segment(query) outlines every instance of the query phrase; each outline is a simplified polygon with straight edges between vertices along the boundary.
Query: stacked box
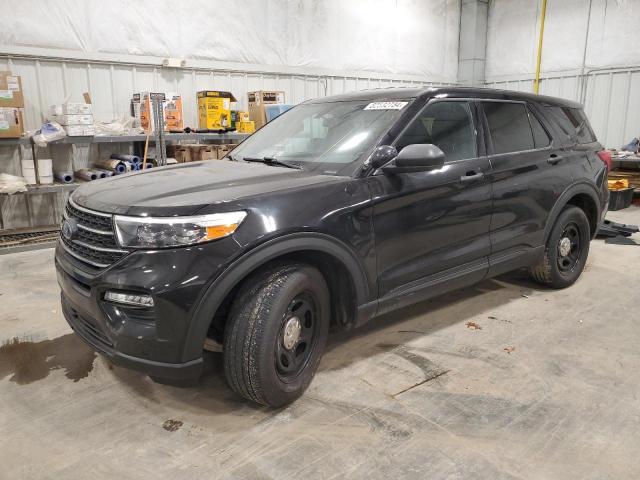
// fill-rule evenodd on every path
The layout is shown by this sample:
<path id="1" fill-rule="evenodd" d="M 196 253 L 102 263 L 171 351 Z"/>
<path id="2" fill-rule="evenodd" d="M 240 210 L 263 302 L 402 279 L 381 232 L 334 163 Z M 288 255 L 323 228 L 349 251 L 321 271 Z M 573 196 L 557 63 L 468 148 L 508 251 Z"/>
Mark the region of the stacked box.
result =
<path id="1" fill-rule="evenodd" d="M 92 109 L 92 105 L 87 103 L 78 103 L 68 102 L 68 103 L 53 105 L 49 106 L 49 120 L 56 122 L 63 126 L 65 131 L 68 136 L 91 136 L 95 135 L 94 119 Z"/>
<path id="2" fill-rule="evenodd" d="M 68 103 L 53 105 L 49 106 L 49 111 L 48 113 L 50 117 L 54 116 L 73 115 L 93 115 L 92 104 L 84 103 L 66 102 Z"/>
<path id="3" fill-rule="evenodd" d="M 164 96 L 163 102 L 164 130 L 169 131 L 182 132 L 184 128 L 183 108 L 181 95 L 173 92 L 159 94 Z M 151 92 L 142 92 L 133 94 L 131 102 L 131 113 L 136 121 L 134 126 L 142 128 L 146 132 L 150 130 L 153 132 L 155 123 L 153 113 L 150 97 Z"/>
<path id="4" fill-rule="evenodd" d="M 237 144 L 224 144 L 220 145 L 208 144 L 183 144 L 181 145 L 171 145 L 167 147 L 167 154 L 172 157 L 175 158 L 178 163 L 185 163 L 197 161 L 221 159 L 231 151 Z"/>
<path id="5" fill-rule="evenodd" d="M 14 75 L 10 72 L 6 71 L 0 71 L 0 138 L 17 138 L 22 136 L 24 132 L 23 114 L 24 102 L 21 80 L 20 76 Z"/>
<path id="6" fill-rule="evenodd" d="M 10 107 L 0 107 L 0 138 L 18 138 L 22 136 L 24 132 L 24 126 L 22 114 L 22 108 Z"/>
<path id="7" fill-rule="evenodd" d="M 231 113 L 231 103 L 237 101 L 232 93 L 224 91 L 212 91 L 208 90 L 197 92 L 198 108 L 198 125 L 199 129 L 210 130 L 224 130 L 231 129 L 231 124 L 232 120 Z"/>
<path id="8" fill-rule="evenodd" d="M 285 95 L 283 91 L 256 91 L 254 92 L 248 92 L 249 114 L 251 122 L 253 121 L 256 129 L 260 128 L 268 122 L 265 107 L 267 105 L 285 104 Z"/>
<path id="9" fill-rule="evenodd" d="M 241 133 L 254 133 L 255 131 L 255 125 L 253 121 L 237 121 L 236 124 L 236 132 Z"/>

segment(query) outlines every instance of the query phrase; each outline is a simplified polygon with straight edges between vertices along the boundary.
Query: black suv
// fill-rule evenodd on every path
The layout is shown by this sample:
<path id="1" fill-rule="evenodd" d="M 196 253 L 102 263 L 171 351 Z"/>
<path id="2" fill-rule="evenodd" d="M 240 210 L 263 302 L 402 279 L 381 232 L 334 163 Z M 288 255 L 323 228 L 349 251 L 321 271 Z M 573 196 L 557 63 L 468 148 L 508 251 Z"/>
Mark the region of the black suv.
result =
<path id="1" fill-rule="evenodd" d="M 242 143 L 225 160 L 197 162 L 123 175 L 83 185 L 71 195 L 66 209 L 55 261 L 62 292 L 62 307 L 69 324 L 86 342 L 117 364 L 142 370 L 161 383 L 196 379 L 202 372 L 203 351 L 212 345 L 222 349 L 225 375 L 233 391 L 256 402 L 277 407 L 292 401 L 307 388 L 317 368 L 330 329 L 351 328 L 385 312 L 521 267 L 528 267 L 535 281 L 554 288 L 571 286 L 583 270 L 591 243 L 609 203 L 604 155 L 579 104 L 562 99 L 505 91 L 469 88 L 375 89 L 308 101 L 281 115 Z"/>

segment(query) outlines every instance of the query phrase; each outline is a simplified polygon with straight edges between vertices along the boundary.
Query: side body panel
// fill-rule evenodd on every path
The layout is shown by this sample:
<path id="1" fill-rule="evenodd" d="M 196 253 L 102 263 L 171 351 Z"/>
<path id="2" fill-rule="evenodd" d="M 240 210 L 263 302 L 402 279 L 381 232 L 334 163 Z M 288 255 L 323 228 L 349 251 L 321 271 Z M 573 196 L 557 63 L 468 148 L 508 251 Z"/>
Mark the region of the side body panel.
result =
<path id="1" fill-rule="evenodd" d="M 487 146 L 492 167 L 491 177 L 493 192 L 493 211 L 491 221 L 491 250 L 489 275 L 493 276 L 520 266 L 527 266 L 544 245 L 544 230 L 550 213 L 559 197 L 573 181 L 573 165 L 578 157 L 574 153 L 563 149 L 553 137 L 553 131 L 546 121 L 537 113 L 536 118 L 542 123 L 551 138 L 550 144 L 546 147 L 507 153 L 495 154 L 492 140 L 486 119 L 484 117 Z M 528 105 L 530 115 L 535 113 Z"/>
<path id="2" fill-rule="evenodd" d="M 488 256 L 490 252 L 489 228 L 491 215 L 491 187 L 488 180 L 490 165 L 484 151 L 474 106 L 471 101 L 476 130 L 477 158 L 447 161 L 443 168 L 427 172 L 386 175 L 377 174 L 369 177 L 372 197 L 380 304 L 379 313 L 427 298 L 442 292 L 441 287 L 453 288 L 480 281 L 486 273 Z"/>

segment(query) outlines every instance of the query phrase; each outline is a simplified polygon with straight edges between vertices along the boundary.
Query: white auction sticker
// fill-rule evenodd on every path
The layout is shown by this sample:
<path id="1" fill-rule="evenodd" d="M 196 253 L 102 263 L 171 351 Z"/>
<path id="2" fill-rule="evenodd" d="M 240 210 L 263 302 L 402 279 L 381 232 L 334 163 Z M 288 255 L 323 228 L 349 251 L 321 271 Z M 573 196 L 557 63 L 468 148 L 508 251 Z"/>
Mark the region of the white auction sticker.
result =
<path id="1" fill-rule="evenodd" d="M 7 76 L 7 88 L 10 90 L 14 91 L 18 91 L 19 87 L 18 78 L 14 76 Z"/>
<path id="2" fill-rule="evenodd" d="M 363 110 L 400 110 L 410 102 L 402 101 L 396 102 L 374 102 L 367 105 Z"/>
<path id="3" fill-rule="evenodd" d="M 12 99 L 13 97 L 13 91 L 11 90 L 0 90 L 0 98 L 5 99 Z"/>

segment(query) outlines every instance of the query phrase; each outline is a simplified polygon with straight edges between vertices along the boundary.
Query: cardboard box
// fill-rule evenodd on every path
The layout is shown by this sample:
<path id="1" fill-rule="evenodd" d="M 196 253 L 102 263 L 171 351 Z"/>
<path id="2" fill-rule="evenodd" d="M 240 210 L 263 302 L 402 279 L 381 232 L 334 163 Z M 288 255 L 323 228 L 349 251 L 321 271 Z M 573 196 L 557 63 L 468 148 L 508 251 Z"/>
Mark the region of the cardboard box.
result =
<path id="1" fill-rule="evenodd" d="M 269 105 L 265 105 L 265 111 L 267 123 L 271 121 L 287 111 L 293 107 L 293 105 L 283 104 L 271 104 Z"/>
<path id="2" fill-rule="evenodd" d="M 198 160 L 216 160 L 218 157 L 218 150 L 215 145 L 203 145 L 199 152 Z"/>
<path id="3" fill-rule="evenodd" d="M 233 149 L 228 145 L 217 145 L 217 152 L 216 158 L 219 159 L 223 159 L 225 155 L 226 155 Z"/>
<path id="4" fill-rule="evenodd" d="M 169 93 L 159 93 L 164 96 L 163 102 L 164 130 L 180 131 L 184 131 L 184 122 L 182 100 L 181 94 L 171 92 Z M 132 115 L 136 120 L 134 126 L 142 128 L 146 133 L 150 128 L 153 133 L 155 123 L 154 120 L 150 97 L 150 92 L 143 92 L 134 94 L 131 103 L 131 111 Z"/>
<path id="5" fill-rule="evenodd" d="M 66 126 L 62 126 L 68 136 L 95 136 L 95 127 L 92 125 L 70 125 Z"/>
<path id="6" fill-rule="evenodd" d="M 209 90 L 197 92 L 198 108 L 198 128 L 212 130 L 225 130 L 231 128 L 231 103 L 237 101 L 235 97 L 230 92 L 220 91 L 212 91 Z"/>
<path id="7" fill-rule="evenodd" d="M 22 108 L 10 107 L 0 107 L 0 138 L 18 138 L 22 136 L 24 132 L 24 125 L 23 121 Z"/>
<path id="8" fill-rule="evenodd" d="M 93 125 L 93 114 L 85 115 L 76 115 L 68 114 L 66 115 L 54 115 L 50 117 L 50 121 L 51 120 L 60 124 L 60 125 L 67 126 L 81 125 L 82 126 Z"/>
<path id="9" fill-rule="evenodd" d="M 13 75 L 8 71 L 0 71 L 0 107 L 11 107 L 24 108 L 24 102 L 22 86 L 20 75 Z"/>
<path id="10" fill-rule="evenodd" d="M 184 129 L 183 108 L 181 95 L 174 93 L 167 93 L 165 101 L 163 103 L 163 110 L 165 125 L 165 130 L 172 131 L 178 131 L 182 132 Z"/>
<path id="11" fill-rule="evenodd" d="M 256 129 L 260 128 L 267 123 L 267 119 L 265 109 L 265 105 L 281 104 L 285 104 L 285 96 L 284 91 L 256 91 L 254 92 L 248 92 L 249 116 L 251 121 L 253 121 Z"/>
<path id="12" fill-rule="evenodd" d="M 92 104 L 84 103 L 65 103 L 63 104 L 50 105 L 48 112 L 49 116 L 74 115 L 92 115 Z"/>
<path id="13" fill-rule="evenodd" d="M 240 121 L 236 122 L 236 132 L 241 133 L 254 133 L 255 131 L 255 125 L 253 121 Z"/>

